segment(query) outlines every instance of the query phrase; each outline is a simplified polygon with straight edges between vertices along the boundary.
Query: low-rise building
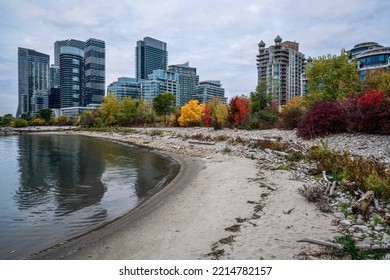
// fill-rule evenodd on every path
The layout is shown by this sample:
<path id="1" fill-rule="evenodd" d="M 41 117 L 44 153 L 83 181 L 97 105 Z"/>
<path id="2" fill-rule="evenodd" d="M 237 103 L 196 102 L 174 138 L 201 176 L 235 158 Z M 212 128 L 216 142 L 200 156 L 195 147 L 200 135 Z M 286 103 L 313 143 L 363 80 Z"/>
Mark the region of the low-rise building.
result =
<path id="1" fill-rule="evenodd" d="M 201 103 L 207 103 L 213 99 L 213 98 L 217 98 L 223 102 L 225 103 L 227 102 L 227 98 L 225 96 L 225 90 L 222 86 L 220 81 L 218 80 L 206 80 L 208 81 L 203 81 L 199 82 L 199 85 L 197 86 L 196 93 L 192 98 L 198 100 L 200 104 Z"/>

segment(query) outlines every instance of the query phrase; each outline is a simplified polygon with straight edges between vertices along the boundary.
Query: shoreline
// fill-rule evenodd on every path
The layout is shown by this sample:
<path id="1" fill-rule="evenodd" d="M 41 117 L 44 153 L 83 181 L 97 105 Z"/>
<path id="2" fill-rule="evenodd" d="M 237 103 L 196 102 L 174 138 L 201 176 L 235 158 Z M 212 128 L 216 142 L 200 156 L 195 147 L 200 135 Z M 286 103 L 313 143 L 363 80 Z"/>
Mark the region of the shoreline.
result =
<path id="1" fill-rule="evenodd" d="M 257 166 L 256 161 L 248 158 L 222 154 L 217 150 L 212 153 L 204 153 L 193 154 L 184 148 L 167 144 L 169 137 L 164 140 L 150 136 L 145 138 L 135 135 L 128 137 L 115 133 L 75 132 L 64 132 L 116 141 L 127 142 L 148 148 L 152 148 L 169 155 L 181 165 L 178 175 L 165 187 L 125 215 L 90 232 L 33 255 L 32 259 L 96 259 L 107 260 L 130 259 L 296 259 L 300 252 L 319 247 L 295 242 L 306 237 L 314 237 L 322 239 L 332 239 L 337 233 L 337 227 L 331 223 L 334 217 L 316 211 L 315 206 L 306 202 L 297 192 L 297 188 L 301 187 L 304 182 L 290 181 L 288 171 L 262 170 Z M 191 144 L 200 150 L 202 145 Z M 166 146 L 161 148 L 160 144 L 165 141 Z"/>
<path id="2" fill-rule="evenodd" d="M 168 152 L 153 150 L 169 157 L 180 165 L 180 169 L 176 176 L 172 178 L 172 174 L 168 174 L 168 181 L 157 187 L 157 189 L 148 197 L 138 205 L 125 214 L 101 225 L 91 230 L 64 241 L 60 243 L 30 255 L 27 259 L 49 260 L 50 259 L 67 259 L 85 247 L 90 247 L 104 239 L 111 238 L 114 233 L 123 230 L 159 207 L 160 204 L 166 200 L 168 200 L 183 188 L 185 188 L 185 184 L 179 183 L 183 180 L 192 180 L 193 175 L 187 170 L 197 170 L 201 168 L 201 162 L 191 157 L 180 155 L 174 155 Z M 127 141 L 120 141 L 116 139 L 108 139 L 97 136 L 93 136 L 94 138 L 134 145 L 136 147 L 150 150 L 153 148 L 140 145 Z M 52 132 L 39 132 L 52 134 Z M 54 132 L 57 133 L 64 134 L 64 132 Z"/>

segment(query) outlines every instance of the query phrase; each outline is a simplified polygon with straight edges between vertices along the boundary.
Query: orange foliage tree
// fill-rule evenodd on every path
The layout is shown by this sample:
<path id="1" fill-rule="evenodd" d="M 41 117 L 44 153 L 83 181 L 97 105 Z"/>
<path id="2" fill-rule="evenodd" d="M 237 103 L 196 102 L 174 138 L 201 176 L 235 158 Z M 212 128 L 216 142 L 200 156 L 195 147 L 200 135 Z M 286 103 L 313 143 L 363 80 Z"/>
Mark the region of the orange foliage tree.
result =
<path id="1" fill-rule="evenodd" d="M 191 100 L 181 108 L 181 115 L 178 120 L 180 126 L 197 126 L 201 124 L 203 111 L 204 111 L 205 104 L 199 104 L 198 100 Z"/>

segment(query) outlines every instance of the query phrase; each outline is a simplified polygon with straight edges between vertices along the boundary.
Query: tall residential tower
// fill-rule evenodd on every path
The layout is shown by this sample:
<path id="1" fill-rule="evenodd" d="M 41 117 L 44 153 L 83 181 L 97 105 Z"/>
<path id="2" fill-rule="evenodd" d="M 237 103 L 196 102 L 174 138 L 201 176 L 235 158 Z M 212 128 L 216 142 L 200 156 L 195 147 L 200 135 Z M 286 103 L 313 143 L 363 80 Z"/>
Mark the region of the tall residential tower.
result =
<path id="1" fill-rule="evenodd" d="M 299 43 L 288 41 L 282 42 L 282 37 L 278 36 L 275 39 L 275 44 L 265 49 L 265 43 L 262 41 L 258 44 L 259 48 L 259 53 L 257 57 L 258 82 L 264 81 L 267 85 L 267 92 L 272 94 L 279 106 L 286 104 L 292 97 L 301 95 L 301 74 L 304 73 L 305 67 L 305 55 L 299 52 Z"/>
<path id="2" fill-rule="evenodd" d="M 167 43 L 148 37 L 146 37 L 142 40 L 137 41 L 137 44 L 135 50 L 136 66 L 135 64 L 136 76 L 137 79 L 147 79 L 148 75 L 152 74 L 154 70 L 158 70 L 159 69 L 163 70 L 167 70 L 168 58 Z"/>
<path id="3" fill-rule="evenodd" d="M 91 38 L 86 41 L 84 50 L 85 76 L 85 88 L 84 99 L 82 103 L 84 107 L 91 104 L 101 104 L 103 100 L 105 93 L 105 42 L 101 40 Z"/>
<path id="4" fill-rule="evenodd" d="M 74 107 L 78 107 L 82 105 L 82 101 L 84 97 L 84 51 L 78 48 L 69 46 L 62 46 L 59 60 L 60 72 L 60 91 L 59 89 L 60 97 L 60 108 Z"/>
<path id="5" fill-rule="evenodd" d="M 33 107 L 33 97 L 42 95 L 44 91 L 47 91 L 49 87 L 49 64 L 50 62 L 49 55 L 37 52 L 34 50 L 18 47 L 18 106 L 16 116 L 20 116 L 23 114 L 30 116 L 36 113 Z"/>

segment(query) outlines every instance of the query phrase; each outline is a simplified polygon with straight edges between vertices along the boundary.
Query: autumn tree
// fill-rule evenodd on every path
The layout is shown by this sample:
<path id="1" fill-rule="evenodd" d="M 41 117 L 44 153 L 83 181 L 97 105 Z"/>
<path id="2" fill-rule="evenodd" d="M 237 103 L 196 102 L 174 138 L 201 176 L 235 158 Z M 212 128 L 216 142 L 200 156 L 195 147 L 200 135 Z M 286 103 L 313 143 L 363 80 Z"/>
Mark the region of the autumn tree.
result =
<path id="1" fill-rule="evenodd" d="M 121 101 L 120 99 L 116 99 L 114 95 L 112 94 L 108 94 L 104 99 L 102 105 L 99 110 L 102 116 L 104 123 L 109 126 L 117 125 L 121 110 Z"/>
<path id="2" fill-rule="evenodd" d="M 229 103 L 228 114 L 228 120 L 231 126 L 238 127 L 239 127 L 243 126 L 244 122 L 248 116 L 248 115 L 251 111 L 251 109 L 249 101 L 246 97 L 241 97 L 235 96 L 237 97 L 232 98 Z"/>
<path id="3" fill-rule="evenodd" d="M 203 115 L 203 120 L 205 128 L 206 127 L 210 127 L 211 125 L 212 118 L 211 113 L 211 112 L 210 108 L 208 104 L 205 104 Z"/>
<path id="4" fill-rule="evenodd" d="M 368 90 L 376 90 L 384 92 L 386 96 L 390 98 L 390 70 L 384 71 L 383 68 L 377 68 L 373 70 L 366 70 L 366 73 L 364 83 L 367 91 Z"/>
<path id="5" fill-rule="evenodd" d="M 207 105 L 207 106 L 210 110 L 210 125 L 217 129 L 223 128 L 226 125 L 228 117 L 228 111 L 227 107 L 221 100 L 217 98 L 213 98 Z"/>
<path id="6" fill-rule="evenodd" d="M 202 114 L 204 110 L 205 105 L 203 104 L 199 104 L 198 100 L 191 100 L 181 108 L 181 115 L 178 120 L 180 126 L 196 126 L 201 124 L 202 118 Z"/>
<path id="7" fill-rule="evenodd" d="M 317 58 L 319 59 L 314 59 L 312 65 L 306 69 L 306 74 L 309 81 L 307 89 L 309 94 L 305 96 L 310 106 L 315 100 L 333 101 L 339 98 L 346 97 L 349 93 L 361 92 L 361 81 L 357 71 L 357 65 L 356 61 L 350 62 L 346 53 L 342 52 L 340 56 L 332 56 L 330 55 Z"/>

